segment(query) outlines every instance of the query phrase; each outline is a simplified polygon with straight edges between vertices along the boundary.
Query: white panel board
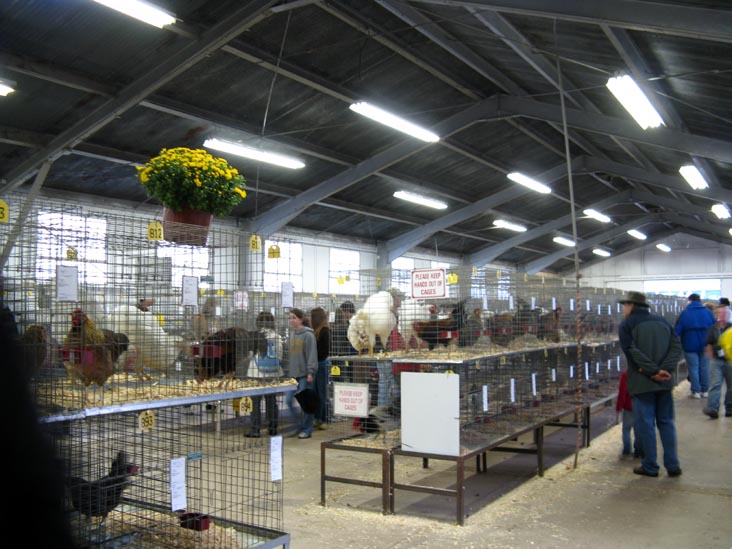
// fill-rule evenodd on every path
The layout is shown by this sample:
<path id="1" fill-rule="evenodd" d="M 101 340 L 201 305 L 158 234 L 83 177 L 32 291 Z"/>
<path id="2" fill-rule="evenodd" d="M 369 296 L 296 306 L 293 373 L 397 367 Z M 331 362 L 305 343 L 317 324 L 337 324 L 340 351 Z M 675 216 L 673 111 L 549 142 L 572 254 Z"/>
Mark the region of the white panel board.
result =
<path id="1" fill-rule="evenodd" d="M 401 372 L 401 427 L 402 449 L 406 451 L 412 451 L 451 456 L 457 456 L 460 452 L 459 397 L 459 374 L 407 372 Z"/>

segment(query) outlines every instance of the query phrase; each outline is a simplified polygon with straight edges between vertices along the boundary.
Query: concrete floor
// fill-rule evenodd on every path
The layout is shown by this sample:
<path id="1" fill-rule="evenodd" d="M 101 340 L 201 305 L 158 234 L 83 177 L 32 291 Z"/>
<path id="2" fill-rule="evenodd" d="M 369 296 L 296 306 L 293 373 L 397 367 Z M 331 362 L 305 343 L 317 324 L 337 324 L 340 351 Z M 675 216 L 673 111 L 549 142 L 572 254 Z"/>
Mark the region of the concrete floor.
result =
<path id="1" fill-rule="evenodd" d="M 671 479 L 662 471 L 658 478 L 642 477 L 631 473 L 638 460 L 620 460 L 621 428 L 615 424 L 614 407 L 593 411 L 593 438 L 589 448 L 580 450 L 577 469 L 573 467 L 576 429 L 558 429 L 546 438 L 547 470 L 543 478 L 537 477 L 535 456 L 490 453 L 488 473 L 476 475 L 473 463 L 466 463 L 466 508 L 469 515 L 463 527 L 456 524 L 454 499 L 442 496 L 400 491 L 396 492 L 396 515 L 382 515 L 380 492 L 374 488 L 328 482 L 326 507 L 320 506 L 320 442 L 332 438 L 333 431 L 316 431 L 312 439 L 285 438 L 284 530 L 292 535 L 291 549 L 328 548 L 431 548 L 454 547 L 477 548 L 657 547 L 732 548 L 732 417 L 711 420 L 701 413 L 702 401 L 688 399 L 689 385 L 685 381 L 675 389 L 679 452 L 684 475 Z M 455 483 L 455 465 L 449 462 L 431 461 L 429 469 L 422 469 L 421 460 L 401 457 L 396 462 L 397 480 L 447 487 Z M 328 453 L 328 474 L 358 474 L 360 479 L 380 479 L 380 463 L 377 456 L 352 452 L 334 458 Z"/>

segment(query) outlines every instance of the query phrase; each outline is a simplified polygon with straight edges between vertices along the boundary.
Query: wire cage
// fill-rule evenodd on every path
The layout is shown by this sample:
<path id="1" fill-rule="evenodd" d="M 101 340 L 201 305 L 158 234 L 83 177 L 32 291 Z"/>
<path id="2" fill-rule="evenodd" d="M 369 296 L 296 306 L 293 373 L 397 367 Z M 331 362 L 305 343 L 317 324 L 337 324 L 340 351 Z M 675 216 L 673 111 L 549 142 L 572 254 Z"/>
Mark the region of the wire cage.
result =
<path id="1" fill-rule="evenodd" d="M 62 459 L 66 470 L 66 511 L 72 531 L 80 546 L 121 547 L 272 547 L 289 543 L 289 536 L 283 533 L 282 437 L 258 439 L 244 438 L 245 423 L 220 401 L 214 406 L 202 401 L 185 405 L 130 409 L 124 412 L 89 415 L 78 418 L 48 416 L 42 425 L 52 438 L 57 456 Z"/>

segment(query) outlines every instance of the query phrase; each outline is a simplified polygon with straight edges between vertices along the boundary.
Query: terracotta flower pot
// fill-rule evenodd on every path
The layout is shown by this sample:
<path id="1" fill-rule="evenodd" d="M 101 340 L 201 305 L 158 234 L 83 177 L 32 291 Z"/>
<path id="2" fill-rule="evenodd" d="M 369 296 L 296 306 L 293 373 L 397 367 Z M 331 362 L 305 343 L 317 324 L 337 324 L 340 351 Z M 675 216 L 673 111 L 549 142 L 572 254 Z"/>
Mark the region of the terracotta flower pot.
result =
<path id="1" fill-rule="evenodd" d="M 213 214 L 206 212 L 191 210 L 174 211 L 164 207 L 163 220 L 164 239 L 170 242 L 174 242 L 180 244 L 202 246 L 206 244 L 209 227 L 213 218 Z"/>

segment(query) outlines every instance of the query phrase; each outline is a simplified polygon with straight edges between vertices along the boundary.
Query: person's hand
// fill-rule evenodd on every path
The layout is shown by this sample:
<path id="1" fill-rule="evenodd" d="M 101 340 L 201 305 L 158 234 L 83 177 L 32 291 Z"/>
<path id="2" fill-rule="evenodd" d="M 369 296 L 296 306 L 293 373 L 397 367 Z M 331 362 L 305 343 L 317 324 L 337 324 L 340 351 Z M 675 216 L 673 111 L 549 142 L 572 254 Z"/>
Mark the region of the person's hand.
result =
<path id="1" fill-rule="evenodd" d="M 664 370 L 660 370 L 658 373 L 652 376 L 651 377 L 652 380 L 658 382 L 662 382 L 669 381 L 672 377 L 670 373 Z"/>
<path id="2" fill-rule="evenodd" d="M 312 383 L 313 381 L 313 376 L 312 374 L 308 374 L 307 377 L 307 381 L 308 383 Z"/>

